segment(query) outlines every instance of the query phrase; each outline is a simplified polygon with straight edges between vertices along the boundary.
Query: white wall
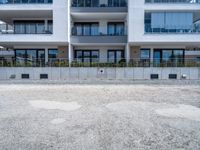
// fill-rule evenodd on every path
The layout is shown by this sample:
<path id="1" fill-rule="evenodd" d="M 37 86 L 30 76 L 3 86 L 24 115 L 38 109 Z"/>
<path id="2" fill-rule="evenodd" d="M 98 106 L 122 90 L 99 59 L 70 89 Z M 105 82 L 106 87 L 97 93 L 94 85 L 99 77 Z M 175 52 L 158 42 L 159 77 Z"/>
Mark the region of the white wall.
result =
<path id="1" fill-rule="evenodd" d="M 27 10 L 42 11 L 44 10 L 44 15 L 46 15 L 45 13 L 52 13 L 53 17 L 53 34 L 42 34 L 30 35 L 32 34 L 24 35 L 25 34 L 19 35 L 13 34 L 5 35 L 7 34 L 0 35 L 0 42 L 4 44 L 5 43 L 10 43 L 14 45 L 18 44 L 22 45 L 26 43 L 34 43 L 38 44 L 43 43 L 44 46 L 46 44 L 44 43 L 49 43 L 53 44 L 54 43 L 58 45 L 66 45 L 69 41 L 68 34 L 69 36 L 68 28 L 69 20 L 68 22 L 69 17 L 68 12 L 69 9 L 68 0 L 54 0 L 52 4 L 36 4 L 30 5 L 32 4 L 24 5 L 2 5 L 0 8 L 0 14 L 2 10 L 3 11 L 8 10 L 8 12 L 12 10 L 20 10 L 24 11 L 25 14 Z M 16 19 L 16 15 L 12 17 Z"/>
<path id="2" fill-rule="evenodd" d="M 11 80 L 20 80 L 21 78 L 21 74 L 29 74 L 31 80 L 39 80 L 40 78 L 40 74 L 48 74 L 49 80 L 73 80 L 94 79 L 119 79 L 124 80 L 122 79 L 129 80 L 150 80 L 150 75 L 153 74 L 157 74 L 159 75 L 159 79 L 164 80 L 168 80 L 169 78 L 168 79 L 169 74 L 177 74 L 177 79 L 180 80 L 182 75 L 185 74 L 187 80 L 199 80 L 200 78 L 200 69 L 198 68 L 141 68 L 89 68 L 47 68 L 49 67 L 43 68 L 19 68 L 15 67 L 17 68 L 0 68 L 0 80 L 9 80 L 12 75 L 16 75 L 16 78 Z"/>
<path id="3" fill-rule="evenodd" d="M 70 17 L 69 19 L 68 15 L 69 17 L 68 12 L 69 7 L 68 4 L 68 0 L 54 0 L 53 3 L 53 25 L 54 35 L 56 38 L 57 39 L 63 41 L 64 39 L 67 43 L 69 41 L 68 36 L 69 32 L 68 34 L 68 26 L 70 22 L 69 21 Z"/>
<path id="4" fill-rule="evenodd" d="M 164 43 L 165 44 L 195 44 L 199 45 L 200 38 L 199 34 L 169 34 L 171 35 L 163 34 L 164 35 L 158 34 L 153 34 L 155 35 L 148 34 L 144 35 L 144 12 L 147 11 L 174 11 L 179 11 L 177 10 L 184 11 L 189 11 L 200 10 L 200 5 L 196 4 L 145 4 L 145 0 L 129 0 L 128 10 L 129 10 L 128 20 L 129 30 L 128 42 L 135 44 L 149 43 L 154 44 Z"/>

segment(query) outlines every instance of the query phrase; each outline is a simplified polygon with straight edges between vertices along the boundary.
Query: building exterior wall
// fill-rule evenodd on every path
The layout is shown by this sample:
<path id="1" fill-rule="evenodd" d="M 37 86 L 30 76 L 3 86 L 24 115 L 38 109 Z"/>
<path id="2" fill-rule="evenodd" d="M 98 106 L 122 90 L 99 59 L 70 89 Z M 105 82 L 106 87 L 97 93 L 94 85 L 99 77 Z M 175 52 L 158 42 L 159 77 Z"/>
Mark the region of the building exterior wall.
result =
<path id="1" fill-rule="evenodd" d="M 107 50 L 124 50 L 124 54 L 128 64 L 129 60 L 140 61 L 140 49 L 147 48 L 151 50 L 151 61 L 153 61 L 153 57 L 154 49 L 181 49 L 186 50 L 188 46 L 195 47 L 200 50 L 200 33 L 190 34 L 149 34 L 144 31 L 145 26 L 144 22 L 145 16 L 145 12 L 196 12 L 200 15 L 200 4 L 184 4 L 180 3 L 174 4 L 161 3 L 157 4 L 150 4 L 145 3 L 145 0 L 128 0 L 128 6 L 127 4 L 128 11 L 118 12 L 113 11 L 103 12 L 91 12 L 89 11 L 71 12 L 71 0 L 54 0 L 52 4 L 37 4 L 17 5 L 0 5 L 0 21 L 1 17 L 5 19 L 6 14 L 9 20 L 38 20 L 42 19 L 47 21 L 49 19 L 53 19 L 53 34 L 0 34 L 0 46 L 3 46 L 14 49 L 22 48 L 27 49 L 34 49 L 38 48 L 45 49 L 45 56 L 46 64 L 48 61 L 48 49 L 58 49 L 58 59 L 67 59 L 72 62 L 74 58 L 74 50 L 80 49 L 81 50 L 99 50 L 99 58 L 100 62 L 107 62 Z M 100 36 L 77 36 L 75 37 L 85 39 L 88 41 L 81 43 L 79 38 L 78 42 L 73 42 L 72 30 L 74 22 L 98 22 L 100 27 L 98 31 L 104 35 Z M 118 42 L 114 36 L 110 36 L 106 35 L 108 31 L 107 22 L 124 22 L 125 26 L 125 30 L 127 30 L 127 34 L 122 42 Z M 199 52 L 192 53 L 192 49 L 190 53 L 185 53 L 185 59 L 195 59 L 200 56 Z M 11 13 L 13 11 L 18 13 L 17 17 Z M 101 1 L 101 4 L 107 4 L 106 0 Z M 113 40 L 106 41 L 111 37 Z M 35 11 L 36 16 L 32 15 Z M 113 9 L 112 7 L 107 9 Z"/>
<path id="2" fill-rule="evenodd" d="M 199 44 L 200 38 L 198 34 L 171 34 L 165 35 L 167 34 L 145 34 L 144 31 L 144 17 L 145 11 L 159 11 L 157 12 L 164 11 L 181 12 L 194 11 L 198 11 L 200 10 L 200 6 L 197 4 L 180 4 L 182 3 L 174 4 L 169 4 L 165 3 L 161 4 L 145 4 L 145 0 L 129 0 L 128 9 L 128 24 L 129 28 L 128 33 L 129 33 L 128 37 L 128 41 L 129 43 L 138 44 L 150 44 L 148 43 L 155 44 L 167 44 L 165 45 L 174 44 L 179 44 L 181 43 L 182 45 L 189 44 Z"/>
<path id="3" fill-rule="evenodd" d="M 176 74 L 178 80 L 184 79 L 185 80 L 199 80 L 200 78 L 200 69 L 198 68 L 180 68 L 182 67 L 176 68 L 141 68 L 143 67 L 137 68 L 82 68 L 84 67 L 78 68 L 68 68 L 64 67 L 58 68 L 51 67 L 41 68 L 33 67 L 35 68 L 27 68 L 29 67 L 21 68 L 23 67 L 17 68 L 12 68 L 8 67 L 10 68 L 0 68 L 0 80 L 22 80 L 21 75 L 24 74 L 29 74 L 30 80 L 40 80 L 40 74 L 46 74 L 48 75 L 48 79 L 53 80 L 66 80 L 70 81 L 84 79 L 89 79 L 98 80 L 104 79 L 131 80 L 150 80 L 151 78 L 151 74 L 158 74 L 158 79 L 167 80 L 169 80 L 169 74 Z M 181 78 L 183 77 L 183 74 L 185 78 Z"/>

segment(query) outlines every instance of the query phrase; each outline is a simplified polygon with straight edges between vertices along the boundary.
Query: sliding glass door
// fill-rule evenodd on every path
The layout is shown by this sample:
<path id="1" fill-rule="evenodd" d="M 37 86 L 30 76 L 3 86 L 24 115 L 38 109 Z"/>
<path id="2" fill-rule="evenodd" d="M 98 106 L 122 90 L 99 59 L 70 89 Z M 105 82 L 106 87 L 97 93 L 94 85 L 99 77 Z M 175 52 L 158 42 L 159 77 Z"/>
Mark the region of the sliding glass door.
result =
<path id="1" fill-rule="evenodd" d="M 120 63 L 124 58 L 124 51 L 122 50 L 108 50 L 108 55 L 107 53 L 108 58 L 108 62 L 111 63 Z"/>
<path id="2" fill-rule="evenodd" d="M 84 62 L 88 63 L 95 62 L 99 62 L 99 50 L 75 50 L 75 60 L 79 62 Z"/>
<path id="3" fill-rule="evenodd" d="M 33 67 L 38 66 L 44 66 L 45 62 L 45 50 L 41 49 L 16 49 L 15 52 L 16 63 L 19 65 L 25 66 L 29 66 Z"/>
<path id="4" fill-rule="evenodd" d="M 182 65 L 184 62 L 184 50 L 174 49 L 158 49 L 154 50 L 154 65 L 157 66 L 166 66 L 170 67 Z"/>

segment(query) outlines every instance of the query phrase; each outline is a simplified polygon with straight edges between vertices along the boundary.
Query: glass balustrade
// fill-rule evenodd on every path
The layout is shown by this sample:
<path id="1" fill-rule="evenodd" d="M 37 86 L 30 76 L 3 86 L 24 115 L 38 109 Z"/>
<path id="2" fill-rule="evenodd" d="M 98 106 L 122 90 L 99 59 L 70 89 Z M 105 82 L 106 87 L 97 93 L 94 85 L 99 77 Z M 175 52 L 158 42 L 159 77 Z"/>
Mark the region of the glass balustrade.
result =
<path id="1" fill-rule="evenodd" d="M 72 0 L 72 7 L 127 7 L 127 0 Z"/>
<path id="2" fill-rule="evenodd" d="M 168 26 L 170 25 L 166 26 L 160 26 L 154 27 L 150 24 L 145 24 L 145 33 L 149 33 L 162 34 L 174 34 L 172 33 L 181 34 L 199 34 L 200 32 L 200 24 L 195 24 L 188 26 L 189 25 L 185 26 Z"/>
<path id="3" fill-rule="evenodd" d="M 0 0 L 0 4 L 49 4 L 53 3 L 53 0 Z"/>
<path id="4" fill-rule="evenodd" d="M 180 3 L 193 4 L 200 4 L 200 0 L 145 0 L 145 3 Z"/>
<path id="5" fill-rule="evenodd" d="M 72 27 L 72 36 L 126 36 L 127 34 L 127 30 L 124 26 L 120 26 L 121 25 L 117 26 L 104 27 L 92 26 L 94 27 L 90 26 L 83 26 L 85 27 L 80 26 L 76 26 Z"/>

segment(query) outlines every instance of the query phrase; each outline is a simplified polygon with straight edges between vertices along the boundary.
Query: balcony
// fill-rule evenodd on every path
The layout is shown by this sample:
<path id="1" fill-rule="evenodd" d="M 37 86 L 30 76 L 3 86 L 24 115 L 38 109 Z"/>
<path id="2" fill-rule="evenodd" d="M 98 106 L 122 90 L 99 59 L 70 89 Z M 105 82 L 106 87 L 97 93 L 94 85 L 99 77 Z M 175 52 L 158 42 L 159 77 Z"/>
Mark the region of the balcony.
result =
<path id="1" fill-rule="evenodd" d="M 179 3 L 182 4 L 200 4 L 200 0 L 145 0 L 145 3 L 166 3 L 179 4 Z"/>
<path id="2" fill-rule="evenodd" d="M 53 0 L 0 0 L 0 5 L 3 4 L 52 4 L 53 2 Z"/>
<path id="3" fill-rule="evenodd" d="M 71 39 L 72 43 L 99 43 L 118 44 L 122 44 L 127 43 L 127 33 L 125 28 L 120 28 L 117 30 L 108 29 L 107 27 L 94 27 L 86 29 L 83 29 L 83 30 L 78 27 L 73 27 L 72 30 L 72 34 Z"/>
<path id="4" fill-rule="evenodd" d="M 30 24 L 22 25 L 24 24 L 16 25 L 11 25 L 4 23 L 0 23 L 0 37 L 3 34 L 52 34 L 53 32 L 53 26 L 51 25 L 46 26 L 39 24 Z"/>
<path id="5" fill-rule="evenodd" d="M 86 0 L 81 1 L 75 0 L 72 1 L 71 10 L 73 12 L 126 12 L 128 11 L 127 6 L 127 0 L 90 0 L 89 2 Z"/>

